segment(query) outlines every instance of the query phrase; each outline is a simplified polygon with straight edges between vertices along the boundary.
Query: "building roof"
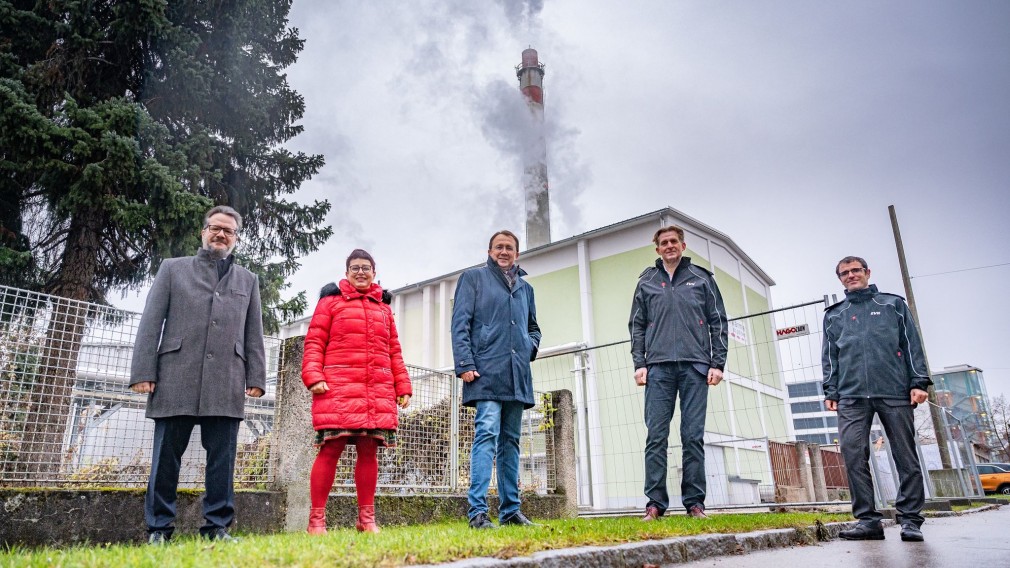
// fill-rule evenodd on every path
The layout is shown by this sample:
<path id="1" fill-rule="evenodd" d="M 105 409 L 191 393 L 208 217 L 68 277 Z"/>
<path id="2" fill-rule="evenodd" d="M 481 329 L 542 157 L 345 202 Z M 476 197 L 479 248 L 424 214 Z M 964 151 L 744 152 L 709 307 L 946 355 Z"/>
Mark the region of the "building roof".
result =
<path id="1" fill-rule="evenodd" d="M 714 236 L 720 240 L 755 272 L 771 286 L 775 284 L 774 280 L 757 265 L 730 237 L 706 224 L 691 217 L 672 207 L 666 207 L 661 209 L 543 245 L 522 252 L 522 257 L 529 258 L 557 249 L 565 247 L 582 240 L 596 237 L 635 226 L 652 222 L 658 222 L 665 216 L 677 217 L 685 229 L 694 229 L 698 232 Z M 404 286 L 390 291 L 393 295 L 424 287 L 457 275 L 470 268 L 485 264 L 481 263 L 465 267 L 452 272 Z"/>

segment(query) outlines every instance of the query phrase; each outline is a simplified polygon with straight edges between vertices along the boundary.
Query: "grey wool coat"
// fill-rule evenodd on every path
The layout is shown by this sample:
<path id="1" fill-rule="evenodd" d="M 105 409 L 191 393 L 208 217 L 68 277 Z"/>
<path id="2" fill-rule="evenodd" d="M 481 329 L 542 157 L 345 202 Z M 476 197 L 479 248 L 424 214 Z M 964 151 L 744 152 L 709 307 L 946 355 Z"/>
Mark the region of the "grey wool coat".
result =
<path id="1" fill-rule="evenodd" d="M 202 248 L 196 256 L 168 259 L 163 262 L 148 296 L 137 334 L 131 368 L 131 385 L 149 380 L 156 383 L 154 392 L 149 395 L 146 416 L 153 419 L 177 416 L 212 416 L 244 418 L 245 388 L 256 387 L 265 390 L 265 355 L 258 278 L 248 270 L 233 263 L 222 279 L 218 277 L 217 262 Z"/>

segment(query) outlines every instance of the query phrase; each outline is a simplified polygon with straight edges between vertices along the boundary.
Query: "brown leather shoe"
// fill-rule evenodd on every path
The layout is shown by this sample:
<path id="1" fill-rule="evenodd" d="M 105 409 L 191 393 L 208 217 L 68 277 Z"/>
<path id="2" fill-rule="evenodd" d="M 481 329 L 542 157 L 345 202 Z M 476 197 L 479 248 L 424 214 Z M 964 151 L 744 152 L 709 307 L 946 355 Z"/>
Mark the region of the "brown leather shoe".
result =
<path id="1" fill-rule="evenodd" d="M 702 519 L 706 519 L 710 518 L 704 511 L 703 507 L 699 505 L 694 505 L 687 509 L 687 515 L 694 518 Z"/>
<path id="2" fill-rule="evenodd" d="M 647 506 L 645 513 L 641 520 L 644 521 L 654 521 L 658 519 L 663 515 L 656 506 Z"/>

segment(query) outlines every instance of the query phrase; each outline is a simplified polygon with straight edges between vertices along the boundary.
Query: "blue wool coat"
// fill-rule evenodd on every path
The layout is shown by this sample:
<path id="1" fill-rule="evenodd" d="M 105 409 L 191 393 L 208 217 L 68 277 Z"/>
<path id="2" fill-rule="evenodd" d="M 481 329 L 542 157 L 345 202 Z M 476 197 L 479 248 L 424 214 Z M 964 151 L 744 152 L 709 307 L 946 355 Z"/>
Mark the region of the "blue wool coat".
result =
<path id="1" fill-rule="evenodd" d="M 468 371 L 477 371 L 480 377 L 469 383 L 463 383 L 463 405 L 475 406 L 478 401 L 520 401 L 527 408 L 534 407 L 534 401 L 530 363 L 535 359 L 541 337 L 540 329 L 537 323 L 533 288 L 521 278 L 527 273 L 520 268 L 515 285 L 510 288 L 507 280 L 494 260 L 489 257 L 485 266 L 467 269 L 457 283 L 454 299 L 451 332 L 456 376 Z"/>

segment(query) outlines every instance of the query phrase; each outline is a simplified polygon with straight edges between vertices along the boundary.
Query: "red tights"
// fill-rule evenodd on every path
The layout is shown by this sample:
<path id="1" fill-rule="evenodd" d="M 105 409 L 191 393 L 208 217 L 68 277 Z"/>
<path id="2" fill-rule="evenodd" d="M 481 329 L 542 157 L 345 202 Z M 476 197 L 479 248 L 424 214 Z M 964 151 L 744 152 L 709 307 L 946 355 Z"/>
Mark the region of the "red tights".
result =
<path id="1" fill-rule="evenodd" d="M 326 441 L 318 453 L 311 471 L 310 481 L 311 503 L 314 508 L 325 507 L 334 482 L 337 464 L 347 442 L 347 438 L 338 438 Z M 378 468 L 377 453 L 378 441 L 373 437 L 362 436 L 357 438 L 356 445 L 357 457 L 354 474 L 358 505 L 363 506 L 374 505 L 374 497 L 376 489 Z"/>

